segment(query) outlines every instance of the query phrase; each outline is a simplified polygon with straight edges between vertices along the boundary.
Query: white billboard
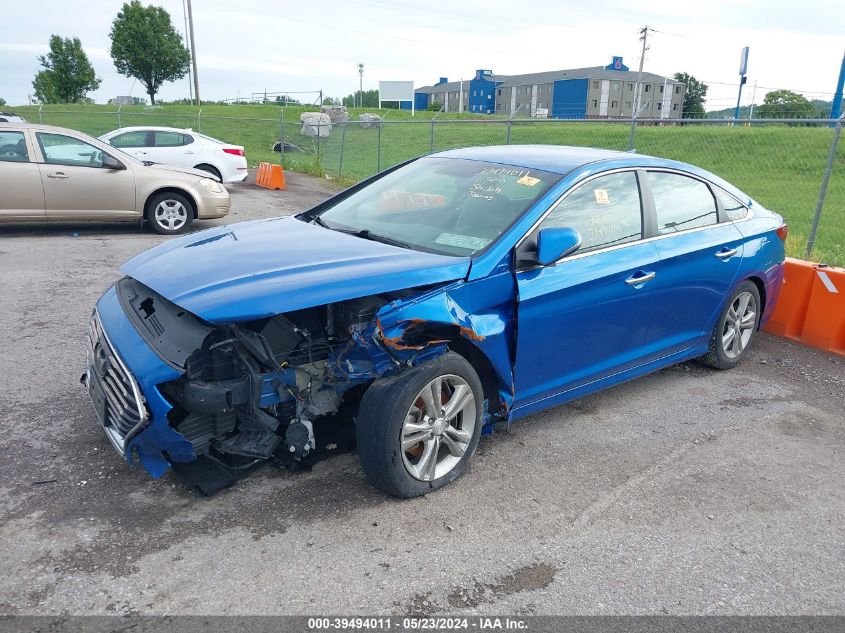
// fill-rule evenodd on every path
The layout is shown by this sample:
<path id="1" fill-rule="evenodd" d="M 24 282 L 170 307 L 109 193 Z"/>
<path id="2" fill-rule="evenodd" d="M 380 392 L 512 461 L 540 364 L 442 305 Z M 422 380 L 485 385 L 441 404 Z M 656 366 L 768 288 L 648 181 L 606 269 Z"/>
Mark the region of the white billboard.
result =
<path id="1" fill-rule="evenodd" d="M 379 108 L 382 102 L 391 101 L 410 102 L 412 114 L 414 109 L 414 81 L 379 81 Z"/>

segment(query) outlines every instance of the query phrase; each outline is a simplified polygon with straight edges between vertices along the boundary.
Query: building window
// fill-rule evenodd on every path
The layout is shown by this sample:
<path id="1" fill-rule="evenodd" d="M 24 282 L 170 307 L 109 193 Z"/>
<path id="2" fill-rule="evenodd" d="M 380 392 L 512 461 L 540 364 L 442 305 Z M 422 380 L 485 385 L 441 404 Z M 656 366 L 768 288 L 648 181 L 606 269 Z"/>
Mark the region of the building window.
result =
<path id="1" fill-rule="evenodd" d="M 658 102 L 657 105 L 657 109 L 658 111 L 662 110 L 662 102 Z"/>
<path id="2" fill-rule="evenodd" d="M 675 94 L 679 94 L 681 89 L 681 87 L 680 85 L 676 85 L 674 90 Z"/>
<path id="3" fill-rule="evenodd" d="M 592 88 L 597 89 L 599 88 L 599 81 L 594 80 L 593 82 L 592 80 Z"/>
<path id="4" fill-rule="evenodd" d="M 632 107 L 632 103 L 630 100 L 625 102 L 625 107 L 629 109 Z"/>
<path id="5" fill-rule="evenodd" d="M 479 92 L 480 96 L 484 97 L 484 91 L 482 88 Z"/>
<path id="6" fill-rule="evenodd" d="M 650 84 L 646 84 L 644 88 L 644 92 L 648 93 L 649 92 L 650 92 L 651 85 Z"/>
<path id="7" fill-rule="evenodd" d="M 633 89 L 634 84 L 632 83 L 626 83 L 626 90 L 628 91 L 632 91 Z"/>
<path id="8" fill-rule="evenodd" d="M 618 101 L 612 101 L 611 103 L 611 107 L 615 109 L 618 108 Z"/>
<path id="9" fill-rule="evenodd" d="M 674 104 L 673 105 L 673 111 L 677 111 L 678 107 L 678 104 L 676 103 Z"/>
<path id="10" fill-rule="evenodd" d="M 500 97 L 502 96 L 502 91 L 503 90 L 499 89 L 497 91 L 497 96 Z"/>
<path id="11" fill-rule="evenodd" d="M 597 99 L 593 99 L 592 101 L 592 105 L 594 108 L 598 107 L 598 101 Z"/>
<path id="12" fill-rule="evenodd" d="M 662 86 L 659 86 L 659 92 L 662 93 L 663 93 L 664 89 L 664 86 L 660 85 Z"/>
<path id="13" fill-rule="evenodd" d="M 488 100 L 492 99 L 492 94 L 488 94 L 487 97 Z"/>
<path id="14" fill-rule="evenodd" d="M 620 88 L 620 82 L 618 81 L 613 81 L 611 84 L 611 89 L 615 91 L 618 91 Z"/>
<path id="15" fill-rule="evenodd" d="M 496 109 L 497 111 L 501 111 L 502 107 L 502 105 L 501 103 L 497 103 L 496 105 Z"/>

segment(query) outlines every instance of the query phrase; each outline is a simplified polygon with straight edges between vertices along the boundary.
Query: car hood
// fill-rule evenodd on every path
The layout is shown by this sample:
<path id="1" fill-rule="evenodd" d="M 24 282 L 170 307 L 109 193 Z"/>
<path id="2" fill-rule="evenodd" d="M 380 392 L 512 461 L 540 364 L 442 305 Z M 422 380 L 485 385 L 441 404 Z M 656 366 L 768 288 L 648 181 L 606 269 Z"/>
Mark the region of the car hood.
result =
<path id="1" fill-rule="evenodd" d="M 123 265 L 123 271 L 171 301 L 208 322 L 223 323 L 246 321 L 295 310 L 371 295 L 465 278 L 470 266 L 470 259 L 414 251 L 337 232 L 291 218 L 278 218 L 224 226 L 173 239 L 138 255 Z"/>
<path id="2" fill-rule="evenodd" d="M 192 168 L 182 167 L 164 163 L 156 163 L 143 166 L 148 169 L 153 169 L 180 173 L 198 177 L 199 178 L 209 178 L 213 180 L 218 180 L 208 172 Z"/>

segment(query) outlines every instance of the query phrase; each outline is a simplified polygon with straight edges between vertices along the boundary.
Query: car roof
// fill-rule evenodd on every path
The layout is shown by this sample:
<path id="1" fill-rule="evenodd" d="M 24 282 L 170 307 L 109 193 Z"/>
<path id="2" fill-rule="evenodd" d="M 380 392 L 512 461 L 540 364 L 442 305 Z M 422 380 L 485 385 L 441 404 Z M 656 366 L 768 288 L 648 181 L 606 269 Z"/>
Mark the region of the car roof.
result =
<path id="1" fill-rule="evenodd" d="M 502 146 L 483 146 L 449 150 L 433 154 L 432 156 L 493 162 L 531 169 L 535 169 L 560 174 L 567 174 L 579 167 L 599 161 L 612 160 L 628 160 L 637 155 L 625 152 L 592 148 L 551 145 L 506 145 Z"/>
<path id="2" fill-rule="evenodd" d="M 129 126 L 127 127 L 122 127 L 109 132 L 106 134 L 123 133 L 137 131 L 170 131 L 183 133 L 196 132 L 190 128 L 179 128 L 164 126 Z"/>

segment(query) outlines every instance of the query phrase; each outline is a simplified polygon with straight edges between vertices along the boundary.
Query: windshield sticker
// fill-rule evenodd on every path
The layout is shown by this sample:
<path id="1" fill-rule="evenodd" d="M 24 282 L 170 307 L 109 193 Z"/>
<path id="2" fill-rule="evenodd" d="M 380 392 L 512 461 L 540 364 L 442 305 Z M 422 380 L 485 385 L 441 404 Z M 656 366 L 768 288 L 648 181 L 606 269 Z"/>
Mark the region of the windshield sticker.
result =
<path id="1" fill-rule="evenodd" d="M 594 189 L 594 193 L 596 201 L 596 203 L 601 205 L 605 205 L 610 203 L 608 194 L 607 190 L 601 189 Z"/>
<path id="2" fill-rule="evenodd" d="M 519 184 L 531 187 L 535 186 L 538 183 L 542 181 L 537 178 L 529 176 L 530 175 L 526 175 L 515 181 Z"/>
<path id="3" fill-rule="evenodd" d="M 478 250 L 483 248 L 489 244 L 491 240 L 472 236 L 448 233 L 441 233 L 434 241 L 435 243 L 450 246 L 472 250 Z"/>

